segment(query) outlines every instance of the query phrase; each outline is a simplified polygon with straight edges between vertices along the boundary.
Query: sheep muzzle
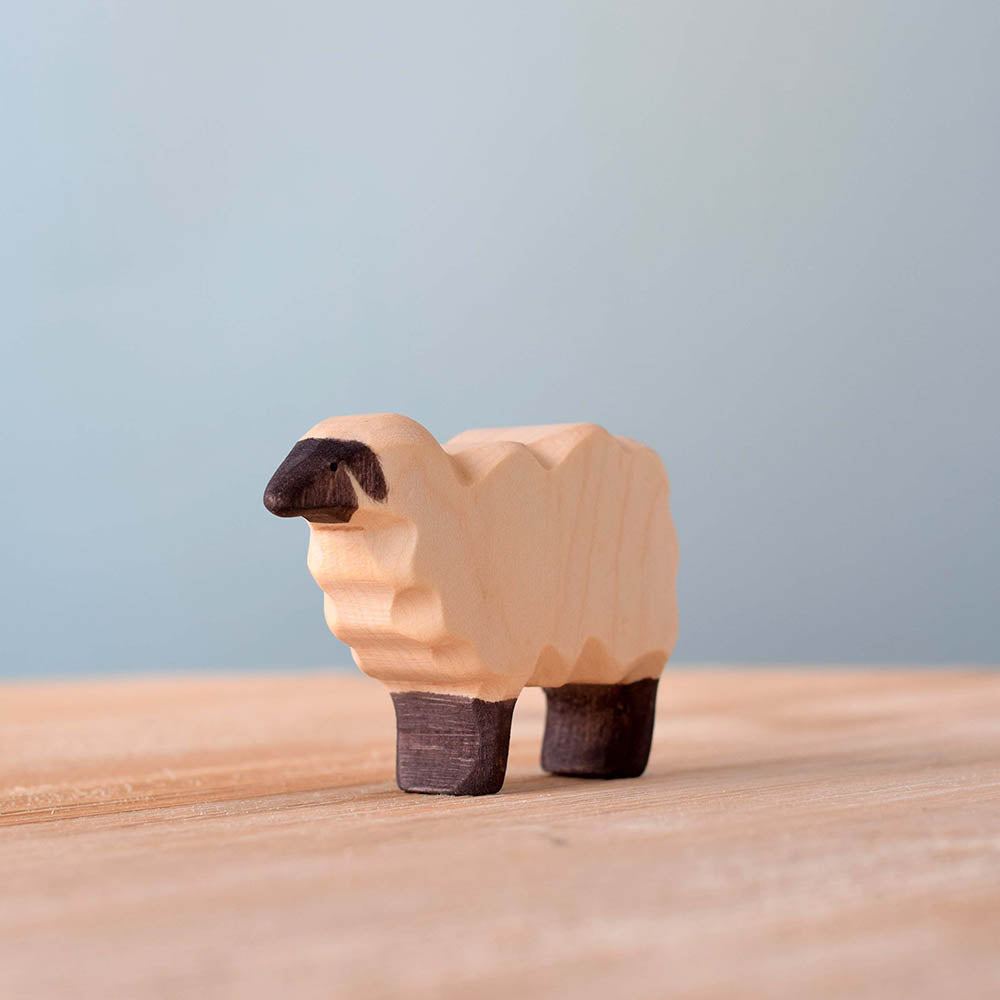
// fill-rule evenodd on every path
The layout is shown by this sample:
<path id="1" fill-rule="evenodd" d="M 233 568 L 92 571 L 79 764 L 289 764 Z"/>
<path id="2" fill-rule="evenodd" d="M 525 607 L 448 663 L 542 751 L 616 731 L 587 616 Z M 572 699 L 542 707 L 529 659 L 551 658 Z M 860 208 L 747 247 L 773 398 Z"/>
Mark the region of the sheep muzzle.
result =
<path id="1" fill-rule="evenodd" d="M 306 438 L 297 442 L 268 483 L 263 499 L 265 507 L 276 516 L 287 517 L 302 516 L 312 523 L 348 523 L 358 508 L 358 497 L 354 485 L 355 481 L 368 497 L 377 502 L 384 502 L 388 492 L 378 457 L 369 447 L 357 441 L 328 438 Z"/>

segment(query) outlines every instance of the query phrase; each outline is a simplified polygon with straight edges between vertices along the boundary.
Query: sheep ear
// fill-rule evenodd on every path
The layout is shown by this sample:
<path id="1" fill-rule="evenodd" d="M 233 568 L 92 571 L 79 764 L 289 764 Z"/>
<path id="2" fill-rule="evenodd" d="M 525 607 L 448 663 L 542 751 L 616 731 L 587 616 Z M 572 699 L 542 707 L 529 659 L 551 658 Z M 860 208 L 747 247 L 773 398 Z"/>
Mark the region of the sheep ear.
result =
<path id="1" fill-rule="evenodd" d="M 369 497 L 376 502 L 384 502 L 389 494 L 379 458 L 373 450 L 359 441 L 344 442 L 351 447 L 344 459 L 355 479 Z"/>

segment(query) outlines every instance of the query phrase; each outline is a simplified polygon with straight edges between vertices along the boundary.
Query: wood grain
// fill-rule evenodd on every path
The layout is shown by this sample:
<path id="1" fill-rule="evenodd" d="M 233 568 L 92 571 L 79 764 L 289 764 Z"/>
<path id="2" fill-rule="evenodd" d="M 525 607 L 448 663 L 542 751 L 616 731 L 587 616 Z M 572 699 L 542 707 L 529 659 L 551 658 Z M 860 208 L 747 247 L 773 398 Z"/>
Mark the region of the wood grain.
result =
<path id="1" fill-rule="evenodd" d="M 265 492 L 265 506 L 283 516 L 299 513 L 310 522 L 307 566 L 323 593 L 328 627 L 350 647 L 357 666 L 395 692 L 447 694 L 498 702 L 516 698 L 524 686 L 556 687 L 568 683 L 618 684 L 659 677 L 677 637 L 676 577 L 678 562 L 677 541 L 669 508 L 669 483 L 662 461 L 651 449 L 588 423 L 466 431 L 442 445 L 421 425 L 396 413 L 333 417 L 309 429 L 277 470 Z M 377 468 L 379 489 L 366 477 Z"/>
<path id="2" fill-rule="evenodd" d="M 515 712 L 506 785 L 498 796 L 474 799 L 408 796 L 394 788 L 393 706 L 381 686 L 351 675 L 150 680 L 0 687 L 0 996 L 7 998 L 503 997 L 863 997 L 994 997 L 1000 977 L 1000 674 L 955 672 L 725 671 L 667 672 L 661 684 L 653 752 L 643 779 L 594 783 L 544 775 L 537 766 L 544 711 L 541 691 L 525 691 Z"/>

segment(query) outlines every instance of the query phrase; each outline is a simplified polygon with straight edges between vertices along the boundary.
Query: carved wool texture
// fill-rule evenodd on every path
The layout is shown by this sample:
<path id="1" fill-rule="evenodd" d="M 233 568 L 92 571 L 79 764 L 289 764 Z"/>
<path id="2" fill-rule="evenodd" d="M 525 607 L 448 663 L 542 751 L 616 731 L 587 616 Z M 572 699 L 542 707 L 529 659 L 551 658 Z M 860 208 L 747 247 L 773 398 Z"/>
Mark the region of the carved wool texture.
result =
<path id="1" fill-rule="evenodd" d="M 396 415 L 324 420 L 307 437 L 348 437 L 365 442 L 379 458 L 389 490 L 385 504 L 363 502 L 347 530 L 314 523 L 308 565 L 326 595 L 326 617 L 334 633 L 350 645 L 358 666 L 396 691 L 438 691 L 494 700 L 512 698 L 526 685 L 556 687 L 566 683 L 625 683 L 658 676 L 675 644 L 677 544 L 669 509 L 669 484 L 661 460 L 651 449 L 589 423 L 465 432 L 442 446 L 420 425 Z"/>

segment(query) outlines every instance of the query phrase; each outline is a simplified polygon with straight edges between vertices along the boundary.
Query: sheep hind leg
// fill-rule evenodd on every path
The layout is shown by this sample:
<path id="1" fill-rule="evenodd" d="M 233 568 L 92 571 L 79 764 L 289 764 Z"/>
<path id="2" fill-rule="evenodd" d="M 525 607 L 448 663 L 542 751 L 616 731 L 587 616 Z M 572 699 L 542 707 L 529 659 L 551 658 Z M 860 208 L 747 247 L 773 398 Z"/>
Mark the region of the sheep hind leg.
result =
<path id="1" fill-rule="evenodd" d="M 503 785 L 507 763 L 512 714 L 516 699 L 496 702 L 447 694 L 428 692 L 398 692 L 391 695 L 396 713 L 397 727 L 396 773 L 398 786 L 404 791 L 434 794 L 481 795 L 497 793 Z"/>
<path id="2" fill-rule="evenodd" d="M 543 769 L 553 774 L 606 779 L 636 777 L 643 773 L 649 757 L 655 714 L 657 679 L 647 679 L 628 684 L 611 685 L 593 684 L 569 684 L 556 688 L 544 688 L 548 704 L 541 762 Z"/>

